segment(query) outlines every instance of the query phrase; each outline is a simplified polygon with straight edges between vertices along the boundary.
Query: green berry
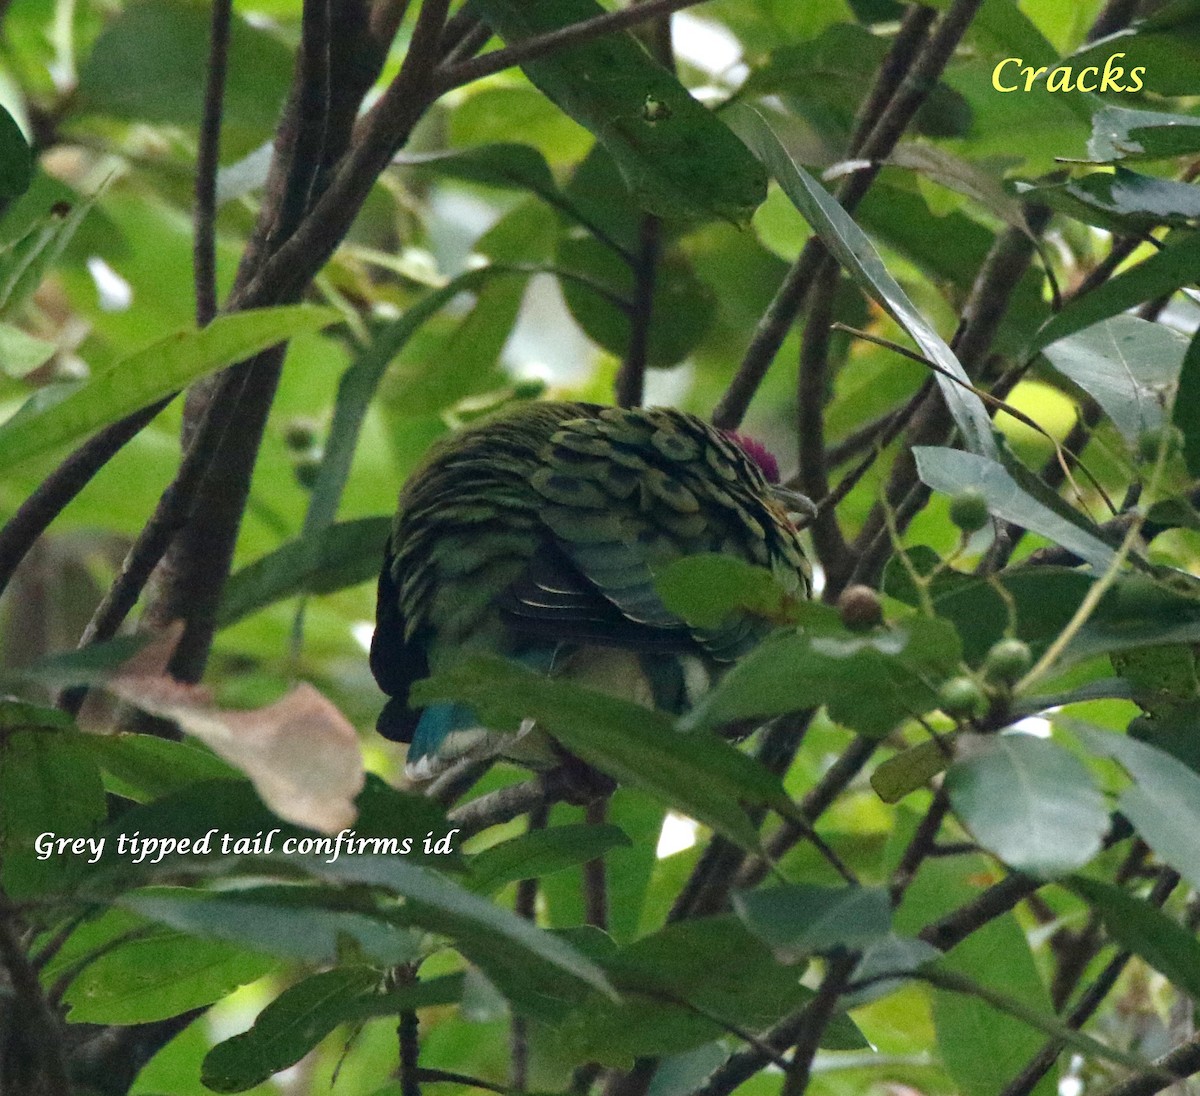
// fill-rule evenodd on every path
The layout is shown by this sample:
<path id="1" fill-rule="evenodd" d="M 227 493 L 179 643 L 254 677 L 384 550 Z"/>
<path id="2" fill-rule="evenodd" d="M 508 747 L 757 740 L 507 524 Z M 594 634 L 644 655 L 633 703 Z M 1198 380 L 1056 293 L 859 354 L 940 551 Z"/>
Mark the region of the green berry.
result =
<path id="1" fill-rule="evenodd" d="M 1028 645 L 1017 639 L 1005 639 L 998 642 L 989 650 L 984 663 L 984 673 L 987 680 L 1011 685 L 1018 681 L 1029 668 L 1032 662 L 1032 656 Z"/>
<path id="2" fill-rule="evenodd" d="M 284 429 L 284 442 L 293 453 L 305 453 L 317 446 L 319 437 L 317 424 L 308 418 L 294 418 L 286 423 Z"/>
<path id="3" fill-rule="evenodd" d="M 867 585 L 858 584 L 847 587 L 838 597 L 837 606 L 842 622 L 849 629 L 855 631 L 865 631 L 877 626 L 883 622 L 882 604 L 877 593 Z"/>
<path id="4" fill-rule="evenodd" d="M 323 454 L 319 450 L 304 455 L 296 459 L 293 468 L 296 479 L 303 488 L 310 491 L 315 487 L 322 463 Z"/>
<path id="5" fill-rule="evenodd" d="M 973 533 L 983 528 L 989 520 L 989 514 L 986 499 L 980 491 L 974 488 L 966 488 L 954 495 L 950 503 L 950 518 L 954 525 L 965 533 Z"/>
<path id="6" fill-rule="evenodd" d="M 1172 424 L 1166 423 L 1161 426 L 1144 431 L 1139 436 L 1137 442 L 1138 459 L 1145 463 L 1157 462 L 1162 451 L 1165 460 L 1169 460 L 1181 451 L 1184 441 L 1184 436 L 1180 428 Z"/>
<path id="7" fill-rule="evenodd" d="M 981 717 L 987 710 L 987 699 L 979 685 L 971 677 L 961 676 L 947 680 L 939 689 L 939 705 L 946 714 L 957 719 L 971 719 Z"/>

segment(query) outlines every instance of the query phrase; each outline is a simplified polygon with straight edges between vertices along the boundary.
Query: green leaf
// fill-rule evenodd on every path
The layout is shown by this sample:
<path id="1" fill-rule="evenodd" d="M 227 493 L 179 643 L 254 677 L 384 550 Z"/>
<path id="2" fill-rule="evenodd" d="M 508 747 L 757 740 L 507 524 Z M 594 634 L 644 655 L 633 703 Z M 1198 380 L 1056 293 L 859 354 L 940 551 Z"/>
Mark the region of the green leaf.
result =
<path id="1" fill-rule="evenodd" d="M 100 954 L 73 980 L 65 995 L 71 1023 L 137 1024 L 175 1017 L 223 998 L 239 986 L 255 981 L 276 968 L 276 960 L 222 941 L 198 939 L 193 935 L 155 928 L 148 933 Z"/>
<path id="2" fill-rule="evenodd" d="M 338 314 L 331 309 L 300 305 L 248 311 L 222 316 L 204 329 L 177 333 L 99 373 L 52 406 L 34 410 L 28 404 L 0 427 L 0 471 L 5 471 L 23 461 L 77 440 L 190 384 L 206 374 L 245 359 L 300 332 L 315 331 L 337 320 Z"/>
<path id="3" fill-rule="evenodd" d="M 0 105 L 0 202 L 7 202 L 25 192 L 31 183 L 33 168 L 32 153 L 20 128 L 7 109 Z"/>
<path id="4" fill-rule="evenodd" d="M 34 221 L 23 234 L 0 250 L 0 318 L 12 319 L 38 288 L 94 205 L 97 194 L 72 206 L 57 202 L 46 215 Z"/>
<path id="5" fill-rule="evenodd" d="M 935 992 L 931 1002 L 938 1051 L 955 1090 L 965 1096 L 997 1096 L 1044 1043 L 1044 1035 L 993 1002 L 974 994 Z M 973 986 L 980 986 L 1039 1014 L 1053 1015 L 1050 999 L 1040 977 L 1023 928 L 1012 914 L 1006 914 L 982 926 L 949 952 L 942 965 Z M 1057 1087 L 1052 1076 L 1035 1089 L 1037 1096 L 1053 1096 Z M 922 968 L 922 975 L 930 973 L 929 965 Z"/>
<path id="6" fill-rule="evenodd" d="M 752 718 L 759 720 L 824 704 L 835 721 L 873 737 L 883 737 L 903 719 L 936 707 L 936 692 L 929 682 L 940 680 L 955 667 L 962 654 L 956 634 L 946 622 L 915 616 L 876 634 L 865 635 L 845 629 L 833 608 L 805 602 L 798 609 L 803 630 L 796 633 L 776 632 L 736 664 L 715 688 L 706 694 L 682 721 L 685 727 L 715 727 Z"/>
<path id="7" fill-rule="evenodd" d="M 137 802 L 145 802 L 183 790 L 194 782 L 216 779 L 237 779 L 240 774 L 213 753 L 187 742 L 164 739 L 150 733 L 83 734 L 80 742 L 106 776 L 105 785 L 108 791 Z"/>
<path id="8" fill-rule="evenodd" d="M 239 1092 L 251 1088 L 298 1061 L 347 1017 L 347 1008 L 374 990 L 380 983 L 380 972 L 371 968 L 350 966 L 337 968 L 310 976 L 291 986 L 260 1012 L 249 1030 L 215 1045 L 205 1057 L 201 1074 L 203 1085 L 217 1092 Z"/>
<path id="9" fill-rule="evenodd" d="M 1097 910 L 1109 934 L 1126 948 L 1138 955 L 1183 992 L 1192 997 L 1200 996 L 1200 944 L 1193 934 L 1155 907 L 1121 889 L 1099 881 L 1083 877 L 1073 877 L 1067 884 Z"/>
<path id="10" fill-rule="evenodd" d="M 781 962 L 796 962 L 809 955 L 839 948 L 857 949 L 885 937 L 891 930 L 891 906 L 887 891 L 881 888 L 831 887 L 804 884 L 781 886 L 735 894 L 733 907 L 751 931 L 770 946 Z"/>
<path id="11" fill-rule="evenodd" d="M 380 971 L 365 967 L 344 966 L 310 976 L 293 985 L 260 1012 L 249 1030 L 215 1045 L 205 1057 L 200 1076 L 206 1087 L 218 1092 L 240 1092 L 266 1081 L 270 1076 L 296 1063 L 340 1024 L 429 1006 L 453 1003 L 461 995 L 463 975 L 450 975 L 400 986 L 386 993 L 379 992 Z"/>
<path id="12" fill-rule="evenodd" d="M 36 707 L 6 700 L 2 709 L 5 726 L 0 732 L 0 861 L 4 888 L 15 898 L 52 889 L 73 870 L 75 862 L 72 857 L 56 855 L 40 860 L 33 846 L 40 834 L 74 839 L 92 838 L 105 815 L 104 791 L 98 768 L 81 742 L 84 736 L 73 729 L 61 729 L 54 716 L 39 717 Z M 34 729 L 14 729 L 23 725 Z"/>
<path id="13" fill-rule="evenodd" d="M 1200 232 L 1175 232 L 1168 237 L 1163 248 L 1133 267 L 1122 272 L 1095 289 L 1072 300 L 1040 329 L 1029 348 L 1031 354 L 1050 344 L 1148 301 L 1170 293 L 1196 280 L 1196 272 L 1200 265 Z M 1176 404 L 1178 414 L 1182 400 Z"/>
<path id="14" fill-rule="evenodd" d="M 1134 161 L 1172 158 L 1200 151 L 1200 116 L 1175 114 L 1151 110 L 1139 110 L 1106 105 L 1094 115 L 1092 135 L 1088 147 L 1089 156 L 1093 162 L 1108 163 L 1120 160 Z"/>
<path id="15" fill-rule="evenodd" d="M 572 866 L 599 859 L 613 848 L 630 847 L 631 841 L 619 827 L 611 825 L 578 824 L 558 826 L 536 830 L 490 847 L 472 858 L 470 885 L 473 890 L 482 894 L 493 893 L 509 883 L 526 879 L 536 879 Z"/>
<path id="16" fill-rule="evenodd" d="M 373 517 L 335 523 L 288 543 L 236 572 L 226 584 L 218 619 L 221 626 L 226 627 L 276 602 L 304 593 L 329 593 L 376 578 L 382 563 L 384 547 L 393 522 L 388 517 Z"/>
<path id="17" fill-rule="evenodd" d="M 1128 736 L 1096 730 L 1072 721 L 1065 724 L 1089 749 L 1120 762 L 1134 782 L 1121 793 L 1117 806 L 1156 854 L 1195 886 L 1200 886 L 1200 848 L 1195 840 L 1200 828 L 1200 776 L 1170 754 Z"/>
<path id="18" fill-rule="evenodd" d="M 1112 231 L 1130 231 L 1145 232 L 1161 224 L 1186 227 L 1200 217 L 1200 194 L 1195 186 L 1136 173 L 1118 166 L 1114 173 L 1096 172 L 1067 182 L 1020 188 L 1024 199 L 1039 201 L 1089 224 Z"/>
<path id="19" fill-rule="evenodd" d="M 392 856 L 342 857 L 330 864 L 313 858 L 287 857 L 284 862 L 303 867 L 317 877 L 384 888 L 407 899 L 406 910 L 414 922 L 453 939 L 461 949 L 500 956 L 507 962 L 519 964 L 532 981 L 542 980 L 545 992 L 572 993 L 589 987 L 610 994 L 611 988 L 601 969 L 567 944 L 506 909 L 494 905 L 437 872 Z"/>
<path id="20" fill-rule="evenodd" d="M 1184 435 L 1183 456 L 1188 471 L 1193 477 L 1200 476 L 1200 332 L 1194 334 L 1185 353 L 1179 376 L 1179 383 L 1172 415 L 1172 422 L 1181 429 Z M 1200 234 L 1195 237 L 1199 246 Z M 1196 250 L 1200 254 L 1200 245 Z"/>
<path id="21" fill-rule="evenodd" d="M 954 353 L 919 312 L 883 264 L 871 242 L 840 205 L 814 178 L 794 161 L 760 114 L 739 104 L 727 112 L 732 122 L 830 251 L 856 283 L 909 333 L 925 355 L 943 370 L 934 376 L 954 419 L 972 452 L 988 456 L 996 454 L 991 422 L 981 399 L 970 390 L 970 381 Z"/>
<path id="22" fill-rule="evenodd" d="M 635 785 L 749 848 L 757 848 L 757 836 L 739 801 L 791 809 L 778 781 L 754 761 L 724 741 L 706 734 L 680 734 L 667 715 L 559 680 L 551 680 L 501 659 L 478 656 L 457 662 L 452 668 L 413 686 L 412 702 L 422 705 L 450 699 L 471 705 L 488 728 L 515 730 L 523 719 L 530 718 L 582 759 L 624 783 Z"/>
<path id="23" fill-rule="evenodd" d="M 1098 536 L 1093 523 L 1060 501 L 1057 505 L 1049 505 L 1049 500 L 1039 499 L 1028 493 L 1003 464 L 979 455 L 941 447 L 918 446 L 912 449 L 922 481 L 933 490 L 951 496 L 971 487 L 983 494 L 993 515 L 1039 533 L 1073 552 L 1098 570 L 1106 568 L 1115 556 L 1114 549 Z"/>
<path id="24" fill-rule="evenodd" d="M 1014 733 L 988 736 L 966 735 L 958 739 L 958 758 L 948 770 L 944 784 L 956 814 L 980 844 L 1011 867 L 1039 877 L 1056 877 L 1084 865 L 1099 851 L 1110 824 L 1107 806 L 1088 769 L 1073 755 L 1054 742 L 1027 735 Z"/>
<path id="25" fill-rule="evenodd" d="M 716 629 L 732 614 L 744 611 L 778 623 L 787 620 L 795 602 L 782 588 L 769 571 L 728 555 L 707 553 L 685 557 L 674 562 L 655 577 L 655 587 L 667 609 L 695 628 Z"/>
<path id="26" fill-rule="evenodd" d="M 56 344 L 30 335 L 19 328 L 7 323 L 0 323 L 0 371 L 10 377 L 20 379 L 42 366 L 58 351 Z"/>
<path id="27" fill-rule="evenodd" d="M 900 752 L 879 764 L 870 776 L 871 786 L 885 803 L 895 803 L 926 784 L 951 764 L 954 736 L 943 736 L 941 741 L 930 739 Z"/>
<path id="28" fill-rule="evenodd" d="M 385 966 L 414 960 L 419 951 L 414 935 L 374 915 L 369 906 L 358 911 L 340 892 L 325 888 L 290 886 L 260 886 L 224 893 L 208 893 L 176 887 L 145 888 L 120 897 L 119 904 L 143 917 L 196 936 L 227 941 L 263 953 L 315 963 L 334 962 L 347 941 L 353 941 L 365 955 Z"/>
<path id="29" fill-rule="evenodd" d="M 79 74 L 77 112 L 101 114 L 143 123 L 157 123 L 195 129 L 200 123 L 209 43 L 209 18 L 204 6 L 178 3 L 173 0 L 141 0 L 111 19 L 90 49 Z M 292 70 L 292 53 L 277 36 L 252 26 L 237 14 L 232 19 L 222 118 L 222 150 L 225 155 L 242 156 L 269 139 L 278 121 Z"/>
<path id="30" fill-rule="evenodd" d="M 1045 347 L 1043 353 L 1055 368 L 1073 381 L 1096 400 L 1130 444 L 1136 445 L 1140 435 L 1161 426 L 1171 401 L 1187 347 L 1187 338 L 1163 325 L 1124 315 L 1108 319 Z"/>
<path id="31" fill-rule="evenodd" d="M 673 75 L 657 64 L 630 34 L 618 33 L 567 48 L 522 66 L 531 81 L 572 118 L 591 131 L 614 158 L 629 189 L 648 211 L 667 218 L 718 216 L 743 223 L 766 196 L 766 178 L 761 167 L 724 123 L 690 96 Z M 592 0 L 551 0 L 532 6 L 517 0 L 477 0 L 485 20 L 511 43 L 602 15 L 605 10 Z M 580 73 L 594 74 L 591 79 L 580 80 Z"/>

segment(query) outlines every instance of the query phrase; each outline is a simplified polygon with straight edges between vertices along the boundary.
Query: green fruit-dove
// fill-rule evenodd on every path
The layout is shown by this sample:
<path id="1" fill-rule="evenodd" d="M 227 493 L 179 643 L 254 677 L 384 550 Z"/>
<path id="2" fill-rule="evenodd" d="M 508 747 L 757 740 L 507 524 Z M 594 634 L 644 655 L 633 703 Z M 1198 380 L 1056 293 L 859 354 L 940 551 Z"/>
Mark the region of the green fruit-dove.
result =
<path id="1" fill-rule="evenodd" d="M 719 673 L 761 639 L 769 625 L 750 614 L 734 615 L 714 629 L 692 628 L 664 605 L 655 588 L 655 575 L 677 559 L 701 553 L 724 553 L 771 570 L 786 591 L 805 596 L 810 574 L 786 503 L 799 498 L 779 487 L 775 460 L 761 445 L 684 412 L 663 408 L 620 409 L 584 403 L 532 402 L 466 428 L 438 445 L 403 488 L 378 587 L 377 624 L 371 648 L 371 671 L 389 699 L 377 727 L 389 739 L 409 743 L 408 771 L 424 777 L 489 738 L 468 706 L 442 703 L 414 711 L 408 704 L 410 686 L 464 650 L 501 654 L 532 667 L 675 713 L 685 710 Z"/>

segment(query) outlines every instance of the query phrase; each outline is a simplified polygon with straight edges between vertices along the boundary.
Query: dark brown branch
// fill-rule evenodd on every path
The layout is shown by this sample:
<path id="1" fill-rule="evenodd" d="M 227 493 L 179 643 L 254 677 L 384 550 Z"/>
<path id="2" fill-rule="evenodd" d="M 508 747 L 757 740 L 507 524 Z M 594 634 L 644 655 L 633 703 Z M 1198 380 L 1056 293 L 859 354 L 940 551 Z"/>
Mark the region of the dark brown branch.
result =
<path id="1" fill-rule="evenodd" d="M 1176 1082 L 1171 1078 L 1183 1079 L 1200 1072 L 1200 1033 L 1153 1062 L 1156 1072 L 1139 1075 L 1113 1085 L 1101 1092 L 1097 1096 L 1152 1096 L 1172 1086 Z"/>
<path id="2" fill-rule="evenodd" d="M 641 3 L 556 30 L 543 35 L 523 40 L 465 62 L 444 67 L 434 76 L 433 89 L 436 95 L 515 66 L 649 21 L 699 4 L 704 0 L 647 0 Z"/>
<path id="3" fill-rule="evenodd" d="M 402 1096 L 421 1096 L 419 1057 L 419 1020 L 416 1010 L 406 1010 L 400 1014 L 397 1030 L 399 1045 L 399 1075 Z"/>
<path id="4" fill-rule="evenodd" d="M 805 1008 L 805 1022 L 796 1038 L 793 1056 L 781 1090 L 781 1096 L 802 1096 L 807 1090 L 811 1075 L 812 1064 L 818 1050 L 821 1037 L 833 1016 L 839 999 L 860 957 L 856 952 L 846 952 L 830 959 L 825 975 L 814 996 Z"/>
<path id="5" fill-rule="evenodd" d="M 889 890 L 892 906 L 898 906 L 924 860 L 934 853 L 936 839 L 949 808 L 949 798 L 940 786 L 935 792 L 931 803 L 892 876 Z"/>
<path id="6" fill-rule="evenodd" d="M 161 496 L 155 510 L 127 554 L 119 574 L 93 615 L 79 642 L 80 648 L 113 637 L 136 603 L 153 572 L 163 558 L 174 536 L 190 519 L 198 494 L 210 471 L 214 455 L 218 450 L 237 406 L 241 390 L 245 384 L 251 365 L 228 371 L 223 374 L 208 413 L 193 437 L 174 479 Z M 72 691 L 64 701 L 68 710 L 78 711 L 85 690 Z M 277 346 L 262 353 L 263 359 L 272 356 L 281 364 L 283 349 Z"/>
<path id="7" fill-rule="evenodd" d="M 203 327 L 210 323 L 217 311 L 215 244 L 216 197 L 221 128 L 228 57 L 232 0 L 214 0 L 211 18 L 209 56 L 197 156 L 194 223 L 194 249 L 193 258 L 197 327 Z"/>
<path id="8" fill-rule="evenodd" d="M 813 500 L 824 500 L 829 492 L 824 426 L 828 386 L 828 364 L 834 304 L 839 285 L 839 272 L 834 261 L 826 255 L 817 272 L 810 296 L 799 361 L 797 403 L 799 446 L 799 488 Z M 833 507 L 823 507 L 818 510 L 810 528 L 816 555 L 827 576 L 823 599 L 832 602 L 844 586 L 854 564 Z"/>
<path id="9" fill-rule="evenodd" d="M 511 1087 L 515 1092 L 525 1092 L 528 1087 L 529 1050 L 528 1029 L 525 1017 L 514 1015 L 511 1021 L 510 1048 L 511 1065 L 510 1069 Z M 513 911 L 520 917 L 532 923 L 536 923 L 536 908 L 538 889 L 538 881 L 535 877 L 518 881 Z M 526 832 L 531 833 L 545 829 L 549 815 L 549 805 L 543 802 L 530 812 Z"/>
<path id="10" fill-rule="evenodd" d="M 586 924 L 607 932 L 609 921 L 607 870 L 603 856 L 584 863 L 582 874 L 584 891 L 584 915 Z M 598 798 L 585 806 L 585 820 L 589 825 L 598 826 L 606 824 L 608 816 L 608 799 Z"/>
<path id="11" fill-rule="evenodd" d="M 632 305 L 630 313 L 630 335 L 625 357 L 616 378 L 615 395 L 617 404 L 622 407 L 638 406 L 642 403 L 652 327 L 654 321 L 653 308 L 660 257 L 662 248 L 660 219 L 652 214 L 643 214 L 640 223 L 638 255 L 633 268 L 634 282 Z"/>
<path id="12" fill-rule="evenodd" d="M 857 736 L 801 801 L 799 810 L 810 828 L 856 777 L 874 752 L 879 743 L 864 736 Z M 770 863 L 777 861 L 796 844 L 809 836 L 811 830 L 792 821 L 785 821 L 767 842 L 768 860 L 758 857 L 748 858 L 739 873 L 735 885 L 739 889 L 749 889 L 762 881 L 769 869 Z"/>
<path id="13" fill-rule="evenodd" d="M 42 1093 L 46 1096 L 71 1096 L 71 1088 L 62 1056 L 64 1040 L 60 1024 L 44 995 L 36 972 L 29 962 L 15 925 L 6 913 L 0 916 L 0 964 L 7 972 L 10 991 L 21 1016 L 17 1037 L 21 1040 L 23 1053 L 15 1055 L 19 1076 L 0 1078 L 10 1083 L 23 1082 L 23 1091 Z"/>
<path id="14" fill-rule="evenodd" d="M 368 126 L 367 136 L 394 138 L 397 143 L 371 144 L 365 157 L 359 147 L 343 158 L 327 189 L 325 169 L 349 141 L 356 103 L 383 61 L 377 54 L 365 68 L 353 46 L 362 41 L 367 9 L 356 4 L 358 19 L 341 16 L 333 27 L 318 4 L 306 18 L 297 79 L 280 134 L 271 176 L 280 189 L 269 197 L 244 260 L 228 309 L 235 310 L 295 300 L 335 249 L 373 183 L 430 100 L 428 89 L 449 0 L 427 0 L 421 11 L 402 68 L 372 115 L 393 124 L 399 98 L 405 124 L 382 135 Z M 280 374 L 279 359 L 262 356 L 248 366 L 240 397 L 218 448 L 214 451 L 192 521 L 177 535 L 162 565 L 160 591 L 147 616 L 152 626 L 183 618 L 187 625 L 169 669 L 183 681 L 197 681 L 202 674 L 215 630 L 217 611 L 244 510 L 254 463 Z M 212 388 L 196 391 L 189 400 L 189 435 L 197 430 L 211 401 Z M 333 214 L 333 227 L 320 216 L 330 217 L 329 197 L 347 171 L 353 176 L 354 192 Z M 334 99 L 329 108 L 308 116 L 303 107 L 324 91 Z M 303 251 L 316 222 L 328 230 L 320 247 Z M 302 151 L 317 164 L 295 165 Z"/>
<path id="15" fill-rule="evenodd" d="M 1013 873 L 982 892 L 969 902 L 922 929 L 918 934 L 919 938 L 943 951 L 948 951 L 985 924 L 1008 912 L 1043 885 L 1040 881 L 1020 873 Z"/>
<path id="16" fill-rule="evenodd" d="M 0 531 L 0 593 L 6 588 L 16 569 L 40 536 L 108 461 L 149 423 L 174 398 L 173 394 L 105 428 L 77 448 L 34 490 Z"/>

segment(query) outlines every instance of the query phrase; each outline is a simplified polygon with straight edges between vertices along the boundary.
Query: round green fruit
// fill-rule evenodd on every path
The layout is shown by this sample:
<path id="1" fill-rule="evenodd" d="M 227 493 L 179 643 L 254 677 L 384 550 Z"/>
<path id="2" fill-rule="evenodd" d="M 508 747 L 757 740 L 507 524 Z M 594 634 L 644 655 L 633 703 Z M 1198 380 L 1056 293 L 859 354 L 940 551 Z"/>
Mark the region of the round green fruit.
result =
<path id="1" fill-rule="evenodd" d="M 969 677 L 961 676 L 947 680 L 939 689 L 939 705 L 946 714 L 956 719 L 971 719 L 981 717 L 987 710 L 987 698 L 976 681 Z"/>
<path id="2" fill-rule="evenodd" d="M 986 500 L 983 494 L 975 488 L 967 488 L 955 494 L 951 500 L 949 514 L 954 525 L 965 533 L 973 533 L 983 528 L 990 519 Z"/>
<path id="3" fill-rule="evenodd" d="M 989 650 L 984 663 L 984 673 L 987 680 L 1011 685 L 1017 682 L 1029 668 L 1032 662 L 1032 654 L 1027 644 L 1017 639 L 1005 639 L 998 642 Z"/>

